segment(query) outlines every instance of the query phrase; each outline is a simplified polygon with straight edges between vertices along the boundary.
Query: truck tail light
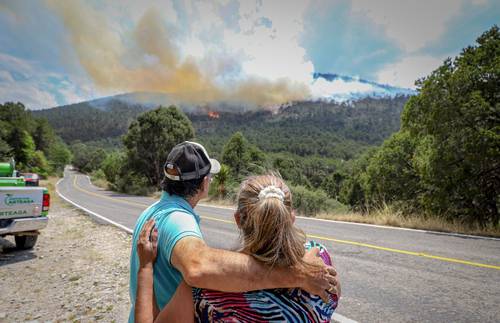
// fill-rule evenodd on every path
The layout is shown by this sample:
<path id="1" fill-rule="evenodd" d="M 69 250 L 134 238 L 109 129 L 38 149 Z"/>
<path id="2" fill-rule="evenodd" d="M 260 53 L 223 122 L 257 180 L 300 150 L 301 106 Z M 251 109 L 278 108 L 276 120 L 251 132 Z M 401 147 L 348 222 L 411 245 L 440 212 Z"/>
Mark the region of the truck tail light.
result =
<path id="1" fill-rule="evenodd" d="M 50 206 L 50 195 L 48 193 L 44 193 L 43 196 L 43 206 L 42 211 L 48 211 Z"/>

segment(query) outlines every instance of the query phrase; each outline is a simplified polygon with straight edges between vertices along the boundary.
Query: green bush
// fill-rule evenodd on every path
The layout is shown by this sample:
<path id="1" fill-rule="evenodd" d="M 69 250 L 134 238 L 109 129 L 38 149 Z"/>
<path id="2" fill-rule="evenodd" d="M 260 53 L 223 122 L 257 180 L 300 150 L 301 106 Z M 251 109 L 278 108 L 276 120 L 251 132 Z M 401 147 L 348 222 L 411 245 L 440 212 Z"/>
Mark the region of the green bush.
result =
<path id="1" fill-rule="evenodd" d="M 54 171 L 59 175 L 62 175 L 65 165 L 70 164 L 73 156 L 68 148 L 61 139 L 57 138 L 54 144 L 53 144 L 48 148 L 48 152 L 47 156 L 49 160 L 49 163 Z"/>
<path id="2" fill-rule="evenodd" d="M 106 180 L 106 176 L 102 169 L 100 169 L 93 171 L 91 174 L 92 179 L 102 180 Z"/>
<path id="3" fill-rule="evenodd" d="M 38 150 L 33 153 L 31 163 L 30 161 L 30 166 L 32 166 L 27 169 L 31 172 L 39 174 L 42 178 L 47 178 L 50 173 L 51 175 L 52 171 L 52 170 L 43 152 Z"/>
<path id="4" fill-rule="evenodd" d="M 114 183 L 112 183 L 112 188 L 125 193 L 135 195 L 140 195 L 145 196 L 151 194 L 158 188 L 150 186 L 149 181 L 145 176 L 132 173 L 128 173 L 123 175 Z"/>
<path id="5" fill-rule="evenodd" d="M 219 198 L 225 198 L 227 193 L 227 189 L 226 184 L 227 186 L 229 179 L 230 181 L 230 171 L 229 167 L 223 164 L 221 164 L 221 168 L 218 174 L 217 174 L 213 177 L 213 181 L 210 187 L 209 195 L 211 196 L 215 196 Z"/>
<path id="6" fill-rule="evenodd" d="M 103 161 L 106 157 L 106 153 L 103 149 L 81 143 L 77 143 L 70 146 L 73 156 L 73 166 L 83 172 L 88 173 L 98 169 Z"/>
<path id="7" fill-rule="evenodd" d="M 303 186 L 293 186 L 289 188 L 292 190 L 292 200 L 294 209 L 301 215 L 310 216 L 315 216 L 321 212 L 330 212 L 340 207 L 341 205 L 339 202 L 333 199 L 329 198 L 327 194 L 322 189 L 314 190 L 310 190 Z"/>
<path id="8" fill-rule="evenodd" d="M 113 152 L 108 154 L 101 164 L 100 170 L 101 169 L 105 177 L 108 182 L 112 183 L 116 183 L 122 172 L 123 168 L 126 163 L 126 155 L 122 152 Z"/>

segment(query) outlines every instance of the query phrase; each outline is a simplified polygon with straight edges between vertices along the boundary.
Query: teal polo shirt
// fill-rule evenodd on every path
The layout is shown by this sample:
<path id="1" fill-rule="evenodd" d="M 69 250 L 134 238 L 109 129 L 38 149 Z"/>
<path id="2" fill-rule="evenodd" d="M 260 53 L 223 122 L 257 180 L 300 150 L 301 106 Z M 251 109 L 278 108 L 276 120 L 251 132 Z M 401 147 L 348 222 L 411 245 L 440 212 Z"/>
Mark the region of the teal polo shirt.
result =
<path id="1" fill-rule="evenodd" d="M 202 235 L 199 226 L 200 219 L 188 202 L 183 198 L 163 192 L 160 200 L 149 207 L 142 213 L 136 223 L 133 234 L 130 267 L 130 291 L 131 309 L 129 317 L 129 323 L 133 323 L 137 288 L 137 277 L 139 266 L 139 258 L 137 252 L 137 241 L 144 224 L 150 219 L 154 217 L 158 234 L 158 248 L 157 257 L 154 267 L 154 290 L 157 304 L 160 311 L 166 305 L 174 294 L 178 286 L 182 280 L 182 275 L 177 269 L 172 266 L 171 261 L 172 250 L 177 242 L 181 239 L 188 236 L 193 236 L 202 239 Z"/>

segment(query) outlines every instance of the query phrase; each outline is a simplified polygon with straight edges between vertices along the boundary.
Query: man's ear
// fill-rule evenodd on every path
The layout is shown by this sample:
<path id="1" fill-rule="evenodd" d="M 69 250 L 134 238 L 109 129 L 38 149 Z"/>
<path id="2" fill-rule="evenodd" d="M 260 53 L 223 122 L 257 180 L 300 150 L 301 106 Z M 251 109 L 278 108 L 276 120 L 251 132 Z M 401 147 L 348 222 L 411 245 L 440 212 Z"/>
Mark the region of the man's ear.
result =
<path id="1" fill-rule="evenodd" d="M 206 190 L 208 190 L 210 182 L 210 180 L 209 176 L 205 176 L 203 179 L 203 185 L 205 189 L 206 187 Z"/>
<path id="2" fill-rule="evenodd" d="M 238 227 L 240 227 L 241 216 L 239 211 L 237 211 L 239 210 L 235 211 L 234 216 L 235 221 Z"/>

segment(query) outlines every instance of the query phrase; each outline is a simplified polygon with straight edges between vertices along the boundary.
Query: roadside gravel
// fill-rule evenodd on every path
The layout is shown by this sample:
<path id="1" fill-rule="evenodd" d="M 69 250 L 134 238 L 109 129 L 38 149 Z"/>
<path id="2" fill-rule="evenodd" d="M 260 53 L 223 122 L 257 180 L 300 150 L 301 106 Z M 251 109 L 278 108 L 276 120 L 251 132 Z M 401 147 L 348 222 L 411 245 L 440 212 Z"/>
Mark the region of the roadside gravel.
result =
<path id="1" fill-rule="evenodd" d="M 49 225 L 41 233 L 34 249 L 30 251 L 15 251 L 12 237 L 0 238 L 0 322 L 21 322 L 26 321 L 49 322 L 126 322 L 130 305 L 128 294 L 129 256 L 131 241 L 130 235 L 111 226 L 98 224 L 79 211 L 64 204 L 56 197 L 53 201 L 49 215 Z"/>

